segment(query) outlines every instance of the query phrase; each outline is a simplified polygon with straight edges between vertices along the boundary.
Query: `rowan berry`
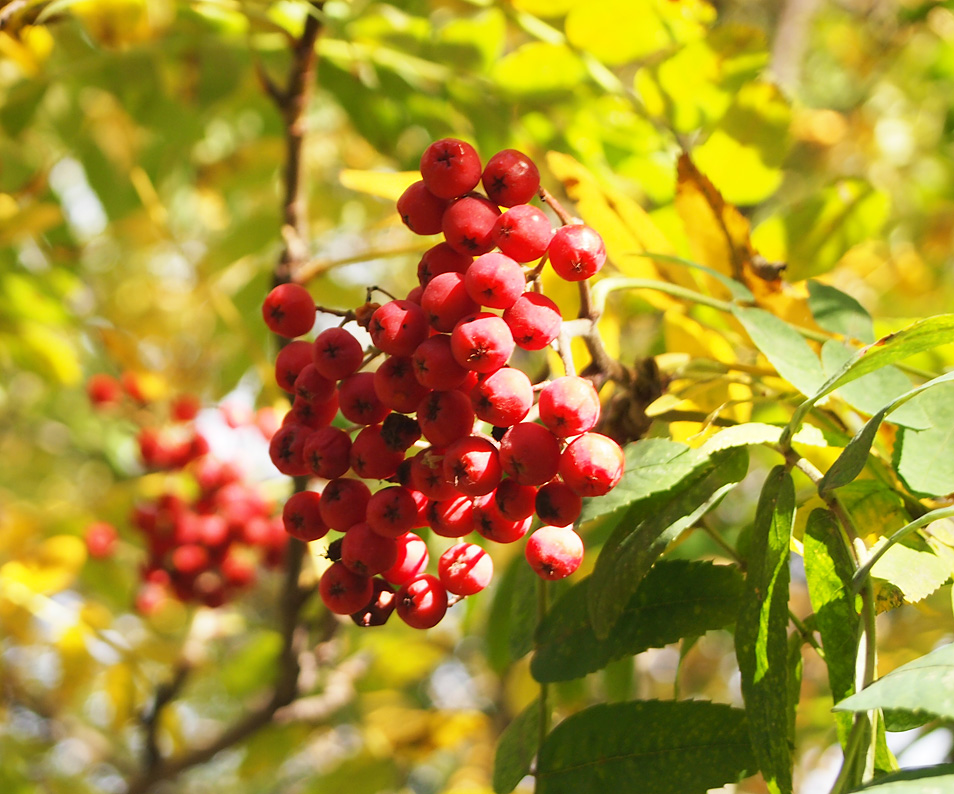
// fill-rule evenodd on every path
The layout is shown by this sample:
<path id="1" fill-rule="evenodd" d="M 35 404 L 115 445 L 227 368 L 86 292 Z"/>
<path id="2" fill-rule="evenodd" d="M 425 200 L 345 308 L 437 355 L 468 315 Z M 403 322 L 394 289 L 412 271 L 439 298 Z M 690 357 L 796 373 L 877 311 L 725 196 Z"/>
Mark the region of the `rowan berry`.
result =
<path id="1" fill-rule="evenodd" d="M 517 482 L 524 485 L 541 485 L 549 481 L 556 475 L 560 461 L 560 449 L 558 440 L 549 430 L 541 425 L 525 422 L 512 426 L 503 437 L 500 443 L 500 459 L 504 471 Z"/>
<path id="2" fill-rule="evenodd" d="M 412 358 L 415 378 L 424 388 L 439 391 L 456 389 L 464 383 L 468 375 L 468 370 L 457 363 L 452 351 L 450 335 L 438 334 L 422 342 L 415 351 Z"/>
<path id="3" fill-rule="evenodd" d="M 396 206 L 403 223 L 413 232 L 420 235 L 430 235 L 439 233 L 441 229 L 441 218 L 448 204 L 447 200 L 436 196 L 428 190 L 423 181 L 423 179 L 410 185 L 397 200 Z"/>
<path id="4" fill-rule="evenodd" d="M 385 488 L 373 493 L 366 507 L 366 520 L 371 529 L 385 537 L 396 538 L 421 525 L 419 505 L 408 488 L 399 485 Z"/>
<path id="5" fill-rule="evenodd" d="M 354 439 L 350 452 L 350 464 L 355 473 L 365 480 L 380 479 L 386 479 L 394 475 L 405 456 L 403 449 L 396 449 L 389 447 L 383 434 L 381 425 L 371 425 L 362 429 Z"/>
<path id="6" fill-rule="evenodd" d="M 601 269 L 606 259 L 605 245 L 599 233 L 590 227 L 582 224 L 573 224 L 556 229 L 548 247 L 549 260 L 555 272 L 562 278 L 569 281 L 582 281 L 592 276 Z"/>
<path id="7" fill-rule="evenodd" d="M 443 450 L 433 447 L 429 447 L 419 452 L 411 461 L 410 472 L 410 484 L 416 490 L 422 493 L 430 499 L 438 500 L 451 498 L 459 493 L 457 489 L 445 479 L 443 471 Z"/>
<path id="8" fill-rule="evenodd" d="M 540 393 L 538 404 L 540 419 L 557 437 L 575 436 L 592 429 L 599 419 L 601 409 L 598 393 L 590 380 L 576 376 L 564 376 L 555 379 L 544 387 Z"/>
<path id="9" fill-rule="evenodd" d="M 473 261 L 473 256 L 456 251 L 444 241 L 427 250 L 422 256 L 417 268 L 417 275 L 420 286 L 425 287 L 435 276 L 453 271 L 464 275 Z"/>
<path id="10" fill-rule="evenodd" d="M 544 580 L 557 580 L 565 578 L 577 570 L 582 561 L 584 550 L 583 542 L 579 535 L 569 527 L 557 527 L 547 525 L 539 528 L 530 535 L 525 546 L 525 556 L 531 567 Z"/>
<path id="11" fill-rule="evenodd" d="M 433 142 L 425 149 L 420 161 L 420 169 L 423 181 L 429 191 L 440 198 L 451 199 L 464 195 L 477 186 L 481 177 L 481 162 L 475 149 L 465 141 L 452 138 L 445 138 Z"/>
<path id="12" fill-rule="evenodd" d="M 621 478 L 625 468 L 625 456 L 619 445 L 612 439 L 599 433 L 587 432 L 571 441 L 561 455 L 559 466 L 560 477 L 569 487 L 582 496 L 600 496 L 605 494 L 617 484 Z"/>
<path id="13" fill-rule="evenodd" d="M 474 530 L 473 501 L 468 496 L 458 495 L 449 499 L 437 501 L 432 499 L 428 504 L 427 513 L 428 524 L 434 533 L 443 537 L 456 538 L 465 536 Z"/>
<path id="14" fill-rule="evenodd" d="M 522 267 L 511 257 L 502 253 L 492 252 L 482 255 L 474 260 L 464 275 L 464 284 L 469 295 L 476 303 L 490 308 L 505 309 L 511 306 L 525 290 L 526 280 Z"/>
<path id="15" fill-rule="evenodd" d="M 493 242 L 505 254 L 519 263 L 525 263 L 540 259 L 546 253 L 554 232 L 549 219 L 539 208 L 527 204 L 519 204 L 509 209 L 496 219 L 492 233 Z"/>
<path id="16" fill-rule="evenodd" d="M 385 624 L 396 607 L 396 595 L 392 586 L 383 579 L 376 577 L 372 579 L 373 589 L 372 597 L 369 603 L 364 607 L 351 615 L 352 620 L 356 625 L 364 627 L 377 626 Z"/>
<path id="17" fill-rule="evenodd" d="M 493 372 L 481 377 L 470 392 L 471 403 L 475 411 L 477 418 L 494 426 L 507 427 L 520 422 L 527 416 L 533 404 L 533 387 L 527 375 L 520 370 L 510 367 L 503 367 Z"/>
<path id="18" fill-rule="evenodd" d="M 455 250 L 461 253 L 476 256 L 490 251 L 494 246 L 492 235 L 494 224 L 500 213 L 498 206 L 481 195 L 471 194 L 458 199 L 446 209 L 442 218 L 442 230 L 446 241 Z"/>
<path id="19" fill-rule="evenodd" d="M 122 387 L 117 379 L 105 373 L 98 373 L 89 377 L 86 386 L 87 396 L 94 407 L 101 407 L 118 403 L 122 396 Z"/>
<path id="20" fill-rule="evenodd" d="M 537 486 L 520 484 L 515 480 L 507 478 L 501 481 L 494 493 L 494 499 L 502 515 L 512 520 L 521 520 L 530 516 L 534 513 Z"/>
<path id="21" fill-rule="evenodd" d="M 333 613 L 344 615 L 349 615 L 365 607 L 370 601 L 373 595 L 374 587 L 371 578 L 355 573 L 339 561 L 334 563 L 323 573 L 319 582 L 319 593 L 323 603 Z"/>
<path id="22" fill-rule="evenodd" d="M 302 340 L 296 340 L 288 343 L 281 349 L 276 357 L 275 366 L 275 376 L 277 384 L 286 392 L 294 393 L 296 380 L 299 374 L 312 360 L 312 343 Z"/>
<path id="23" fill-rule="evenodd" d="M 307 542 L 319 539 L 325 536 L 330 529 L 321 518 L 320 511 L 320 494 L 313 491 L 299 491 L 292 495 L 286 502 L 283 509 L 282 518 L 284 529 L 290 535 L 300 540 Z"/>
<path id="24" fill-rule="evenodd" d="M 431 628 L 440 622 L 447 610 L 447 591 L 436 577 L 428 574 L 420 574 L 401 587 L 396 596 L 397 605 L 396 609 L 399 616 L 406 624 L 414 628 L 423 629 Z"/>
<path id="25" fill-rule="evenodd" d="M 562 316 L 558 307 L 551 299 L 539 293 L 527 292 L 520 296 L 514 304 L 503 312 L 503 319 L 509 327 L 516 345 L 527 350 L 539 350 L 544 348 L 559 335 L 562 321 Z"/>
<path id="26" fill-rule="evenodd" d="M 471 433 L 476 418 L 469 399 L 466 395 L 458 391 L 447 391 L 433 392 L 423 399 L 418 408 L 417 415 L 422 434 L 431 444 L 444 447 Z"/>
<path id="27" fill-rule="evenodd" d="M 462 366 L 479 373 L 492 373 L 505 365 L 513 352 L 515 346 L 512 334 L 506 322 L 495 314 L 482 312 L 465 318 L 456 325 L 451 335 L 451 349 L 456 361 Z"/>
<path id="28" fill-rule="evenodd" d="M 341 562 L 348 568 L 356 573 L 367 576 L 373 576 L 391 568 L 397 561 L 397 545 L 395 539 L 378 534 L 365 522 L 360 522 L 351 526 L 343 536 L 341 550 Z"/>
<path id="29" fill-rule="evenodd" d="M 370 425 L 383 421 L 390 411 L 388 407 L 378 398 L 374 385 L 374 374 L 370 372 L 358 372 L 342 379 L 338 386 L 339 409 L 342 415 L 348 420 L 357 424 Z"/>
<path id="30" fill-rule="evenodd" d="M 502 473 L 497 446 L 484 437 L 471 435 L 461 438 L 447 447 L 443 462 L 444 477 L 462 493 L 471 497 L 481 496 L 493 492 L 501 479 Z"/>
<path id="31" fill-rule="evenodd" d="M 474 595 L 484 589 L 491 581 L 494 569 L 492 557 L 480 546 L 467 542 L 461 542 L 450 547 L 440 557 L 438 563 L 438 573 L 440 581 L 448 592 L 462 596 Z"/>
<path id="32" fill-rule="evenodd" d="M 333 327 L 322 331 L 316 338 L 313 344 L 313 361 L 320 374 L 331 380 L 336 381 L 354 373 L 358 370 L 362 363 L 364 354 L 360 342 L 348 331 L 339 327 Z"/>
<path id="33" fill-rule="evenodd" d="M 392 300 L 379 307 L 373 314 L 368 328 L 373 344 L 384 353 L 395 356 L 410 356 L 421 342 L 429 336 L 428 318 L 420 305 L 406 300 Z"/>
<path id="34" fill-rule="evenodd" d="M 402 413 L 412 413 L 430 390 L 418 381 L 415 375 L 414 362 L 410 356 L 392 356 L 385 359 L 374 372 L 374 390 L 380 401 L 390 409 Z"/>
<path id="35" fill-rule="evenodd" d="M 337 531 L 346 532 L 353 525 L 365 521 L 367 506 L 371 496 L 370 490 L 364 481 L 342 477 L 330 481 L 323 490 L 319 507 L 321 518 L 328 527 Z"/>
<path id="36" fill-rule="evenodd" d="M 540 487 L 537 493 L 535 501 L 535 511 L 538 517 L 546 524 L 557 526 L 570 526 L 578 519 L 582 511 L 582 497 L 561 481 L 552 481 Z"/>
<path id="37" fill-rule="evenodd" d="M 489 495 L 479 498 L 475 501 L 472 513 L 476 531 L 483 537 L 494 542 L 504 544 L 515 542 L 525 536 L 529 530 L 532 523 L 532 516 L 529 512 L 524 518 L 516 519 L 503 515 L 495 499 Z"/>
<path id="38" fill-rule="evenodd" d="M 412 532 L 408 532 L 396 538 L 397 554 L 397 560 L 391 567 L 382 573 L 383 578 L 392 584 L 400 587 L 426 571 L 429 560 L 428 548 L 425 541 L 419 536 Z"/>
<path id="39" fill-rule="evenodd" d="M 287 338 L 302 336 L 310 331 L 315 323 L 316 313 L 315 303 L 308 290 L 299 284 L 287 283 L 278 285 L 271 290 L 264 301 L 262 309 L 264 321 L 272 332 Z"/>
<path id="40" fill-rule="evenodd" d="M 307 436 L 304 443 L 303 456 L 310 472 L 315 475 L 327 479 L 333 479 L 343 476 L 350 467 L 350 452 L 352 444 L 350 436 L 340 428 L 328 426 L 317 430 Z"/>
<path id="41" fill-rule="evenodd" d="M 539 172 L 533 161 L 526 155 L 514 149 L 505 149 L 493 155 L 488 161 L 482 174 L 482 184 L 489 198 L 499 205 L 509 207 L 527 202 L 537 194 L 540 186 Z"/>
<path id="42" fill-rule="evenodd" d="M 450 332 L 459 321 L 465 317 L 479 311 L 479 305 L 469 294 L 465 284 L 465 276 L 456 272 L 448 272 L 436 276 L 430 280 L 423 292 L 421 306 L 432 328 L 441 332 Z"/>
<path id="43" fill-rule="evenodd" d="M 273 436 L 269 445 L 269 455 L 276 468 L 283 474 L 290 476 L 304 476 L 310 472 L 304 458 L 304 446 L 306 439 L 311 432 L 310 428 L 297 423 L 290 423 L 282 426 Z"/>

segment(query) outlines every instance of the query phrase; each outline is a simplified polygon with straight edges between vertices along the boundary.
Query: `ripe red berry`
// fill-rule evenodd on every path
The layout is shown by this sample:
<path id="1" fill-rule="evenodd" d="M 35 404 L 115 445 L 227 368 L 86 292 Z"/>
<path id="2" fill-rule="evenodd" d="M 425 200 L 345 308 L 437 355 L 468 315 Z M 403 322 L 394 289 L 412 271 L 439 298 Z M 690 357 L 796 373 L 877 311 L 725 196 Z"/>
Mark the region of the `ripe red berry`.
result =
<path id="1" fill-rule="evenodd" d="M 275 375 L 277 384 L 286 392 L 294 393 L 296 380 L 299 374 L 306 366 L 312 362 L 312 343 L 302 340 L 296 340 L 288 343 L 281 349 L 276 357 L 275 366 Z"/>
<path id="2" fill-rule="evenodd" d="M 170 404 L 170 418 L 175 422 L 190 422 L 196 418 L 201 408 L 201 402 L 197 396 L 190 394 L 183 394 L 175 397 Z"/>
<path id="3" fill-rule="evenodd" d="M 332 612 L 343 615 L 349 615 L 365 607 L 370 601 L 373 595 L 374 587 L 371 578 L 353 572 L 340 562 L 335 562 L 323 573 L 319 582 L 319 594 L 326 607 Z"/>
<path id="4" fill-rule="evenodd" d="M 383 435 L 381 425 L 371 425 L 361 430 L 354 439 L 350 452 L 350 464 L 355 473 L 365 480 L 386 479 L 394 475 L 405 456 L 403 448 L 399 450 L 389 447 Z"/>
<path id="5" fill-rule="evenodd" d="M 421 342 L 428 337 L 429 330 L 427 317 L 421 306 L 406 300 L 392 300 L 379 307 L 373 314 L 368 328 L 373 344 L 385 354 L 399 356 L 410 356 Z"/>
<path id="6" fill-rule="evenodd" d="M 469 295 L 465 282 L 465 276 L 456 272 L 449 272 L 434 276 L 423 290 L 421 306 L 432 328 L 441 332 L 450 332 L 461 319 L 479 310 L 479 304 Z"/>
<path id="7" fill-rule="evenodd" d="M 538 192 L 540 184 L 539 170 L 528 156 L 514 149 L 505 149 L 493 155 L 487 163 L 482 176 L 482 184 L 489 198 L 499 205 L 509 207 L 530 201 Z"/>
<path id="8" fill-rule="evenodd" d="M 291 409 L 283 419 L 282 424 L 293 422 L 315 429 L 323 428 L 331 424 L 339 409 L 339 402 L 337 393 L 333 392 L 329 398 L 322 400 L 307 400 L 299 396 L 295 397 Z"/>
<path id="9" fill-rule="evenodd" d="M 422 154 L 420 165 L 422 180 L 429 191 L 440 198 L 451 199 L 464 195 L 477 186 L 481 177 L 481 165 L 479 157 L 472 145 L 451 137 L 432 142 Z"/>
<path id="10" fill-rule="evenodd" d="M 421 525 L 419 507 L 410 490 L 403 486 L 391 486 L 375 492 L 369 500 L 366 512 L 366 520 L 371 529 L 384 537 L 396 538 Z"/>
<path id="11" fill-rule="evenodd" d="M 282 518 L 284 529 L 290 535 L 303 541 L 307 542 L 319 539 L 325 536 L 329 529 L 321 518 L 320 511 L 320 494 L 313 491 L 301 491 L 292 495 L 286 502 L 283 509 Z"/>
<path id="12" fill-rule="evenodd" d="M 562 321 L 562 316 L 559 309 L 551 299 L 540 293 L 528 292 L 520 296 L 512 306 L 504 311 L 503 318 L 509 327 L 516 345 L 527 350 L 539 350 L 544 348 L 559 335 Z"/>
<path id="13" fill-rule="evenodd" d="M 330 426 L 319 429 L 308 435 L 304 442 L 303 455 L 304 460 L 311 474 L 327 479 L 333 479 L 343 476 L 350 467 L 350 451 L 352 443 L 350 436 L 342 429 Z"/>
<path id="14" fill-rule="evenodd" d="M 420 451 L 412 460 L 410 468 L 410 482 L 414 489 L 422 493 L 430 499 L 439 500 L 452 498 L 458 494 L 457 489 L 445 479 L 443 471 L 443 451 L 432 446 Z"/>
<path id="15" fill-rule="evenodd" d="M 390 411 L 388 407 L 381 402 L 374 387 L 374 374 L 370 372 L 358 372 L 342 379 L 338 386 L 339 409 L 342 415 L 348 420 L 357 424 L 371 425 L 383 421 Z"/>
<path id="16" fill-rule="evenodd" d="M 621 479 L 625 465 L 625 456 L 619 445 L 612 439 L 599 433 L 587 432 L 572 440 L 561 455 L 559 469 L 561 478 L 569 487 L 582 496 L 601 496 L 613 488 Z"/>
<path id="17" fill-rule="evenodd" d="M 534 512 L 537 487 L 530 485 L 523 485 L 512 479 L 507 478 L 501 481 L 494 494 L 494 499 L 502 515 L 513 520 L 521 520 L 531 516 Z"/>
<path id="18" fill-rule="evenodd" d="M 334 327 L 322 331 L 315 340 L 313 346 L 313 361 L 320 374 L 329 379 L 335 381 L 339 380 L 357 371 L 363 360 L 363 352 L 360 342 L 349 332 L 342 328 Z"/>
<path id="19" fill-rule="evenodd" d="M 548 247 L 549 260 L 555 272 L 562 278 L 569 281 L 582 281 L 592 276 L 601 269 L 606 259 L 606 251 L 604 242 L 598 232 L 586 225 L 574 224 L 557 229 Z"/>
<path id="20" fill-rule="evenodd" d="M 310 331 L 315 323 L 316 313 L 315 303 L 308 290 L 299 284 L 285 283 L 277 286 L 270 291 L 263 304 L 262 310 L 265 323 L 272 332 L 287 338 L 302 336 Z"/>
<path id="21" fill-rule="evenodd" d="M 281 427 L 273 436 L 269 445 L 270 458 L 277 469 L 283 474 L 290 476 L 304 476 L 310 472 L 304 458 L 304 444 L 311 431 L 308 427 L 295 423 L 289 423 Z"/>
<path id="22" fill-rule="evenodd" d="M 353 525 L 365 521 L 367 506 L 371 496 L 370 490 L 366 484 L 359 480 L 347 478 L 339 478 L 329 482 L 323 490 L 319 507 L 321 517 L 327 526 L 337 531 L 346 532 Z"/>
<path id="23" fill-rule="evenodd" d="M 445 479 L 452 483 L 461 493 L 471 497 L 481 496 L 493 492 L 501 479 L 502 473 L 497 446 L 482 436 L 466 436 L 449 445 L 445 452 L 443 466 Z"/>
<path id="24" fill-rule="evenodd" d="M 380 401 L 390 409 L 402 413 L 410 413 L 416 410 L 417 406 L 430 390 L 418 381 L 415 375 L 414 362 L 410 356 L 391 356 L 384 360 L 374 373 L 374 389 Z"/>
<path id="25" fill-rule="evenodd" d="M 484 589 L 492 580 L 494 567 L 492 557 L 481 547 L 472 543 L 463 542 L 453 545 L 440 556 L 438 563 L 438 572 L 441 583 L 448 592 L 462 596 L 472 595 Z"/>
<path id="26" fill-rule="evenodd" d="M 456 389 L 464 383 L 469 371 L 456 362 L 452 351 L 450 335 L 438 334 L 427 339 L 418 346 L 412 358 L 415 378 L 424 388 L 440 391 Z"/>
<path id="27" fill-rule="evenodd" d="M 471 403 L 479 419 L 497 427 L 507 427 L 520 422 L 527 416 L 533 404 L 533 387 L 527 375 L 520 370 L 510 367 L 503 367 L 480 379 L 470 392 Z"/>
<path id="28" fill-rule="evenodd" d="M 515 347 L 511 332 L 507 324 L 498 316 L 490 313 L 482 312 L 463 319 L 456 325 L 451 335 L 451 349 L 456 361 L 462 366 L 479 373 L 491 373 L 503 367 L 507 362 Z"/>
<path id="29" fill-rule="evenodd" d="M 396 609 L 399 616 L 406 624 L 414 628 L 426 629 L 437 625 L 447 611 L 447 591 L 436 577 L 428 574 L 422 574 L 403 585 L 396 595 L 397 604 Z"/>
<path id="30" fill-rule="evenodd" d="M 582 497 L 561 481 L 552 481 L 540 487 L 535 500 L 535 511 L 538 517 L 546 524 L 557 526 L 570 526 L 578 519 L 582 511 Z"/>
<path id="31" fill-rule="evenodd" d="M 540 259 L 546 252 L 553 235 L 553 230 L 549 218 L 538 208 L 528 204 L 519 204 L 506 211 L 496 220 L 492 233 L 492 238 L 495 244 L 505 254 L 521 264 Z"/>
<path id="32" fill-rule="evenodd" d="M 464 275 L 464 283 L 469 296 L 477 303 L 483 306 L 500 309 L 505 309 L 511 306 L 524 291 L 526 284 L 526 279 L 522 267 L 511 257 L 499 252 L 491 252 L 482 255 L 475 260 Z"/>
<path id="33" fill-rule="evenodd" d="M 397 201 L 397 210 L 404 224 L 413 232 L 420 235 L 431 235 L 441 232 L 441 218 L 448 204 L 447 200 L 436 196 L 427 189 L 423 181 L 418 181 L 409 186 Z"/>
<path id="34" fill-rule="evenodd" d="M 84 538 L 89 556 L 96 558 L 106 558 L 113 555 L 118 539 L 118 533 L 113 525 L 104 521 L 94 521 L 86 529 Z"/>
<path id="35" fill-rule="evenodd" d="M 382 424 L 382 437 L 388 449 L 404 452 L 421 438 L 420 427 L 414 418 L 398 413 L 390 413 Z"/>
<path id="36" fill-rule="evenodd" d="M 458 495 L 449 499 L 429 502 L 427 510 L 428 523 L 434 533 L 443 537 L 458 538 L 469 534 L 475 527 L 473 513 L 473 502 L 468 496 Z"/>
<path id="37" fill-rule="evenodd" d="M 525 556 L 531 567 L 544 580 L 559 580 L 571 575 L 581 564 L 584 553 L 583 541 L 578 534 L 568 527 L 542 526 L 532 533 L 525 546 Z"/>
<path id="38" fill-rule="evenodd" d="M 173 570 L 177 573 L 187 577 L 195 577 L 209 566 L 209 554 L 206 548 L 197 544 L 185 544 L 173 549 L 171 563 Z"/>
<path id="39" fill-rule="evenodd" d="M 532 523 L 532 503 L 530 512 L 525 517 L 517 519 L 503 515 L 495 499 L 488 495 L 474 501 L 473 518 L 476 531 L 483 537 L 494 542 L 505 544 L 515 542 L 525 536 L 529 530 Z"/>
<path id="40" fill-rule="evenodd" d="M 397 562 L 397 545 L 395 539 L 386 537 L 374 532 L 366 522 L 359 522 L 348 529 L 343 538 L 341 549 L 341 562 L 352 571 L 367 576 L 372 576 L 387 570 Z"/>
<path id="41" fill-rule="evenodd" d="M 422 434 L 432 444 L 445 447 L 458 439 L 470 434 L 473 428 L 475 417 L 469 398 L 458 390 L 433 392 L 423 399 L 418 408 L 417 415 Z"/>
<path id="42" fill-rule="evenodd" d="M 122 396 L 123 390 L 118 380 L 106 373 L 96 373 L 87 380 L 86 389 L 88 398 L 94 407 L 101 407 L 118 403 Z"/>
<path id="43" fill-rule="evenodd" d="M 309 402 L 320 402 L 330 399 L 335 392 L 335 382 L 321 375 L 318 371 L 312 361 L 300 371 L 295 381 L 295 395 Z"/>
<path id="44" fill-rule="evenodd" d="M 442 220 L 442 230 L 446 241 L 452 248 L 460 253 L 476 256 L 490 251 L 495 245 L 492 238 L 493 226 L 500 214 L 499 208 L 490 201 L 482 196 L 471 194 L 457 200 L 445 210 Z"/>
<path id="45" fill-rule="evenodd" d="M 541 485 L 549 481 L 556 475 L 560 461 L 560 448 L 558 440 L 549 430 L 541 425 L 523 422 L 513 426 L 505 434 L 500 443 L 500 456 L 503 469 L 508 475 L 520 484 L 527 485 Z"/>
<path id="46" fill-rule="evenodd" d="M 599 397 L 591 381 L 577 376 L 565 376 L 556 379 L 543 388 L 540 394 L 538 404 L 541 421 L 558 437 L 574 436 L 586 432 L 596 425 L 600 415 L 600 404 Z"/>
<path id="47" fill-rule="evenodd" d="M 426 542 L 419 536 L 412 532 L 408 532 L 396 538 L 397 552 L 397 560 L 391 567 L 382 573 L 383 578 L 394 585 L 400 586 L 405 584 L 425 572 L 429 561 L 429 556 Z"/>
<path id="48" fill-rule="evenodd" d="M 473 261 L 473 256 L 456 251 L 445 242 L 441 242 L 424 253 L 418 265 L 417 272 L 419 282 L 422 287 L 426 287 L 430 280 L 440 274 L 450 272 L 465 273 Z"/>

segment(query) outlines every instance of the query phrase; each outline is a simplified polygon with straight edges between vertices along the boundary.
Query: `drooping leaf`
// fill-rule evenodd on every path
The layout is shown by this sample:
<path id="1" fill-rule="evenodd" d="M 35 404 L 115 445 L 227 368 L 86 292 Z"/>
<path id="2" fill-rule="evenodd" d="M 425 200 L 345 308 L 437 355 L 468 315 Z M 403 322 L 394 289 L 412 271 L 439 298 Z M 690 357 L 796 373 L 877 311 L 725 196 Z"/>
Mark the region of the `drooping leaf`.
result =
<path id="1" fill-rule="evenodd" d="M 493 772 L 493 789 L 496 794 L 509 794 L 529 772 L 531 764 L 538 750 L 540 723 L 540 705 L 538 700 L 534 700 L 518 715 L 510 722 L 500 736 L 495 754 Z"/>
<path id="2" fill-rule="evenodd" d="M 915 398 L 914 403 L 923 409 L 929 418 L 930 425 L 924 429 L 902 428 L 895 449 L 895 465 L 899 474 L 909 488 L 917 494 L 944 495 L 954 492 L 954 460 L 950 453 L 954 435 L 954 383 L 945 382 Z"/>
<path id="3" fill-rule="evenodd" d="M 859 618 L 851 585 L 853 571 L 852 562 L 841 538 L 837 521 L 830 511 L 817 509 L 810 514 L 804 536 L 804 564 L 809 593 L 823 647 L 833 701 L 837 703 L 854 692 L 855 671 L 858 640 Z M 844 746 L 852 720 L 839 714 L 836 719 L 839 738 Z"/>
<path id="4" fill-rule="evenodd" d="M 738 611 L 741 579 L 737 569 L 731 566 L 717 566 L 707 562 L 682 560 L 660 560 L 649 571 L 628 603 L 609 636 L 601 639 L 596 636 L 590 623 L 587 605 L 590 579 L 584 579 L 566 592 L 551 609 L 537 630 L 535 651 L 531 664 L 531 673 L 541 682 L 568 680 L 601 669 L 614 659 L 639 653 L 648 648 L 661 647 L 688 636 L 699 636 L 711 629 L 720 628 L 733 622 Z"/>
<path id="5" fill-rule="evenodd" d="M 736 628 L 736 651 L 739 664 L 753 750 L 770 791 L 776 794 L 792 794 L 792 756 L 788 726 L 790 709 L 787 665 L 788 647 L 787 643 L 790 541 L 795 509 L 795 491 L 790 472 L 780 465 L 771 471 L 767 478 L 758 503 L 748 558 L 744 593 Z"/>
<path id="6" fill-rule="evenodd" d="M 903 710 L 914 715 L 927 715 L 949 720 L 954 718 L 954 688 L 949 684 L 954 678 L 954 644 L 947 644 L 890 672 L 861 691 L 835 705 L 835 710 L 856 712 L 882 708 Z"/>
<path id="7" fill-rule="evenodd" d="M 744 712 L 726 705 L 700 701 L 636 701 L 627 703 L 597 705 L 571 716 L 554 728 L 541 748 L 537 773 L 537 794 L 578 794 L 597 790 L 617 794 L 704 794 L 707 790 L 740 780 L 754 771 L 754 761 L 749 743 Z"/>
<path id="8" fill-rule="evenodd" d="M 706 465 L 681 481 L 670 490 L 635 503 L 628 508 L 600 553 L 591 578 L 588 600 L 591 624 L 597 637 L 607 637 L 645 574 L 668 545 L 712 507 L 745 476 L 748 468 L 748 454 L 746 448 L 735 448 L 718 453 L 707 460 Z"/>

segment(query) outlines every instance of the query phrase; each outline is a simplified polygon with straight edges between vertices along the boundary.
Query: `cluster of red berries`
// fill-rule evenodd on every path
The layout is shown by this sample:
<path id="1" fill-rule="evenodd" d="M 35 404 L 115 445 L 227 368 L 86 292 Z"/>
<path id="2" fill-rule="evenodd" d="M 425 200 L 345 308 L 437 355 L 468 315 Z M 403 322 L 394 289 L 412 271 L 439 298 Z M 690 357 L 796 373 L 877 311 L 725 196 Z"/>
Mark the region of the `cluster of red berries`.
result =
<path id="1" fill-rule="evenodd" d="M 134 419 L 154 421 L 161 414 L 165 421 L 140 428 L 137 438 L 141 462 L 148 471 L 178 472 L 161 495 L 135 504 L 130 522 L 145 537 L 147 557 L 141 569 L 142 581 L 135 600 L 136 608 L 145 615 L 154 612 L 170 597 L 211 607 L 220 606 L 253 584 L 259 563 L 275 569 L 282 564 L 288 537 L 274 503 L 263 496 L 235 465 L 217 460 L 209 453 L 209 444 L 194 424 L 202 404 L 194 395 L 179 395 L 164 405 L 153 403 L 132 374 L 119 379 L 100 373 L 87 380 L 87 395 L 98 410 L 120 405 L 124 398 L 131 398 L 138 409 L 150 408 L 148 414 L 137 412 Z M 106 558 L 114 554 L 119 535 L 113 524 L 97 520 L 88 526 L 84 537 L 91 557 Z M 246 423 L 260 426 L 263 417 L 249 417 Z M 230 425 L 236 424 L 234 415 L 223 416 Z"/>
<path id="2" fill-rule="evenodd" d="M 605 495 L 623 476 L 624 455 L 616 441 L 593 431 L 600 416 L 600 399 L 591 381 L 572 375 L 535 385 L 522 370 L 507 365 L 515 349 L 542 350 L 558 337 L 563 317 L 554 302 L 526 285 L 540 269 L 526 264 L 545 257 L 561 277 L 577 282 L 598 272 L 606 257 L 602 238 L 586 225 L 566 225 L 554 231 L 545 212 L 527 203 L 539 192 L 539 172 L 529 157 L 512 149 L 499 152 L 482 168 L 476 151 L 466 142 L 446 138 L 430 145 L 421 158 L 421 180 L 407 189 L 396 204 L 407 227 L 420 234 L 443 233 L 444 240 L 425 252 L 418 267 L 419 284 L 403 299 L 367 304 L 354 313 L 356 324 L 367 329 L 374 349 L 367 351 L 344 324 L 321 331 L 313 341 L 297 338 L 311 332 L 318 311 L 308 290 L 294 283 L 278 285 L 266 298 L 262 311 L 269 329 L 289 339 L 276 358 L 276 380 L 295 400 L 270 445 L 271 458 L 281 473 L 326 481 L 322 488 L 294 493 L 282 511 L 287 532 L 304 541 L 317 540 L 333 529 L 344 534 L 328 548 L 332 562 L 320 579 L 320 596 L 332 612 L 351 615 L 361 626 L 382 624 L 394 610 L 412 627 L 427 628 L 439 623 L 451 601 L 480 591 L 492 579 L 493 560 L 481 546 L 461 539 L 473 532 L 492 542 L 511 543 L 527 535 L 535 515 L 544 523 L 527 540 L 524 555 L 543 579 L 563 579 L 578 568 L 584 545 L 572 526 L 581 514 L 583 497 Z M 426 527 L 435 535 L 457 541 L 439 556 L 435 575 L 428 573 L 428 546 L 416 530 Z M 331 424 L 339 414 L 350 429 Z M 474 191 L 482 181 L 486 195 Z"/>

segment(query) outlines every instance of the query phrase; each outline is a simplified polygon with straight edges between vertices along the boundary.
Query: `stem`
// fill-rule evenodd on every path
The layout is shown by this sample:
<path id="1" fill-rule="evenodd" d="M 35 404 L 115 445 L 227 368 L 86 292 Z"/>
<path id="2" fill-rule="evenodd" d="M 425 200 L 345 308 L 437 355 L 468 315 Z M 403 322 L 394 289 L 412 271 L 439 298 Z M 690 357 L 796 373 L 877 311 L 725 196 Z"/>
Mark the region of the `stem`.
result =
<path id="1" fill-rule="evenodd" d="M 854 721 L 846 743 L 842 767 L 831 789 L 829 794 L 843 794 L 852 787 L 858 752 L 863 744 L 870 725 L 866 717 L 858 714 Z"/>

